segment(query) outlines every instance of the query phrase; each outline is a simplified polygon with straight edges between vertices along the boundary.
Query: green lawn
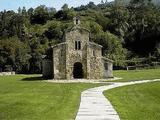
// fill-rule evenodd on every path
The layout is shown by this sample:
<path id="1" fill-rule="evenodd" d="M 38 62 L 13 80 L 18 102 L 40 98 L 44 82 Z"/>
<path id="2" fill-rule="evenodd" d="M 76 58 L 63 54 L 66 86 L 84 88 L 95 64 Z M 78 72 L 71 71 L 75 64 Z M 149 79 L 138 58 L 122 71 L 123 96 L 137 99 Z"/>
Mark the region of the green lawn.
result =
<path id="1" fill-rule="evenodd" d="M 80 96 L 81 92 L 87 89 L 92 87 L 99 86 L 99 84 L 84 84 L 80 83 L 76 84 L 62 84 L 48 83 L 43 81 L 42 78 L 38 77 L 35 75 L 18 75 L 14 76 L 6 76 L 0 77 L 0 120 L 57 120 L 73 120 L 76 115 L 79 106 L 80 100 Z M 160 91 L 156 91 L 160 86 L 158 87 L 159 84 L 152 85 L 149 88 L 147 83 L 147 86 L 144 86 L 144 91 L 142 90 L 135 92 L 135 91 L 140 89 L 141 87 L 130 89 L 128 87 L 128 92 L 126 92 L 126 87 L 125 91 L 121 90 L 113 89 L 115 90 L 109 92 L 109 97 L 114 103 L 118 104 L 116 108 L 122 110 L 123 114 L 128 116 L 128 114 L 137 112 L 129 112 L 129 110 L 125 108 L 119 108 L 126 105 L 121 105 L 125 102 L 130 102 L 134 105 L 135 101 L 133 100 L 139 98 L 143 104 L 139 103 L 138 100 L 135 106 L 136 107 L 132 106 L 133 109 L 138 106 L 138 108 L 141 109 L 137 114 L 144 111 L 143 107 L 147 109 L 152 109 L 154 115 L 151 114 L 150 116 L 156 116 L 160 117 L 158 113 L 156 113 L 159 109 L 160 102 L 154 106 L 155 103 L 160 101 L 156 97 L 160 97 L 157 93 Z M 160 69 L 156 69 L 154 70 L 128 71 L 115 71 L 114 74 L 116 77 L 120 77 L 124 78 L 120 81 L 142 80 L 147 79 L 151 79 L 160 78 Z M 119 92 L 123 91 L 122 93 L 126 95 L 130 93 L 134 99 L 132 100 L 130 100 L 128 96 L 121 96 Z M 145 100 L 146 102 L 152 102 L 146 104 L 152 107 L 149 108 L 145 106 L 139 107 L 139 106 L 145 104 Z M 142 96 L 147 96 L 151 93 L 156 96 L 149 95 L 149 99 Z M 138 115 L 132 115 L 134 118 Z M 136 95 L 134 94 L 138 94 L 138 98 Z M 121 97 L 120 101 L 118 97 Z M 129 113 L 126 113 L 126 109 Z M 147 120 L 153 120 L 152 118 Z M 137 118 L 133 120 L 138 120 Z M 129 118 L 125 120 L 130 120 Z M 114 94 L 118 93 L 118 95 Z M 153 88 L 153 92 L 152 89 L 150 89 Z M 142 120 L 144 119 L 139 119 Z"/>
<path id="2" fill-rule="evenodd" d="M 15 76 L 6 76 L 0 77 L 0 120 L 74 120 L 74 118 L 78 109 L 80 101 L 80 97 L 81 91 L 82 91 L 91 87 L 98 86 L 100 85 L 96 84 L 65 84 L 61 84 L 49 83 L 37 80 L 41 78 L 37 78 L 30 75 L 17 75 Z M 32 78 L 27 78 L 30 77 Z"/>
<path id="3" fill-rule="evenodd" d="M 134 70 L 126 71 L 124 70 L 114 71 L 114 75 L 115 77 L 119 77 L 123 79 L 119 80 L 118 80 L 114 82 L 121 81 L 123 82 L 124 81 L 128 81 L 143 80 L 148 80 L 157 79 L 159 78 L 160 80 L 160 69 L 150 69 L 146 70 Z"/>
<path id="4" fill-rule="evenodd" d="M 117 88 L 107 91 L 104 93 L 111 102 L 120 116 L 121 120 L 160 120 L 160 82 L 156 82 L 152 83 L 148 83 L 136 85 L 123 87 Z"/>

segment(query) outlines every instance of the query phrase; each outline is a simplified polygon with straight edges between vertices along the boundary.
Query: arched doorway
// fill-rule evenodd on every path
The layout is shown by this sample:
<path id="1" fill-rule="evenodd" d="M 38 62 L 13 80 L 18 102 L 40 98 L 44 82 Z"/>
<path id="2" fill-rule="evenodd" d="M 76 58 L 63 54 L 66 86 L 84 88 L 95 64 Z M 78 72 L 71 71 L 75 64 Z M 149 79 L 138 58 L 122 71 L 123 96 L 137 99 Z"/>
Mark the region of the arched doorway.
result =
<path id="1" fill-rule="evenodd" d="M 83 66 L 82 63 L 78 62 L 77 61 L 74 65 L 73 72 L 73 77 L 76 78 L 83 78 L 84 76 L 83 70 Z"/>

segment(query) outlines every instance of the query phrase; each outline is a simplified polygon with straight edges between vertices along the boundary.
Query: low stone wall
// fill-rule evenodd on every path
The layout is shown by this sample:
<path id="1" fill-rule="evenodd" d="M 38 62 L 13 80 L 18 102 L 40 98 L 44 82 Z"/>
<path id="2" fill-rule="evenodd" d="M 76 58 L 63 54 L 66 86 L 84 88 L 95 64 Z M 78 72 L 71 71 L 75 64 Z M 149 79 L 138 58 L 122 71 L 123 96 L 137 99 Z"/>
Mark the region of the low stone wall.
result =
<path id="1" fill-rule="evenodd" d="M 0 72 L 0 76 L 6 76 L 11 75 L 15 75 L 15 74 L 14 70 L 13 72 Z"/>

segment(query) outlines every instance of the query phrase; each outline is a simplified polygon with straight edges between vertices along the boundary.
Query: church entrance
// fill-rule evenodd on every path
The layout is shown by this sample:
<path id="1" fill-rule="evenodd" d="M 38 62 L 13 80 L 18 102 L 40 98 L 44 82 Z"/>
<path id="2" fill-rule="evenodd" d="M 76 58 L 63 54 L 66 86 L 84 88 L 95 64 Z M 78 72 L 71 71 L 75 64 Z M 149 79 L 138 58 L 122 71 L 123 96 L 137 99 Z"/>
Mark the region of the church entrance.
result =
<path id="1" fill-rule="evenodd" d="M 83 67 L 82 63 L 78 62 L 77 61 L 74 65 L 73 72 L 73 77 L 76 78 L 84 78 Z"/>

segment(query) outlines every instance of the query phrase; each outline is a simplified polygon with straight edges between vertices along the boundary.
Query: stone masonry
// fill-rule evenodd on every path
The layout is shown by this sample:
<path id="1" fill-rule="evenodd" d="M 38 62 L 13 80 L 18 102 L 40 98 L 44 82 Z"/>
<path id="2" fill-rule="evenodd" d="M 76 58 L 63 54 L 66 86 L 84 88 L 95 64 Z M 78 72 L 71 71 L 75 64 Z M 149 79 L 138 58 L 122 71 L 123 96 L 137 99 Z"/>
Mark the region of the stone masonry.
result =
<path id="1" fill-rule="evenodd" d="M 52 60 L 46 59 L 43 60 L 43 76 L 46 77 L 51 77 L 55 79 L 75 79 L 79 78 L 90 79 L 100 79 L 104 78 L 113 77 L 112 72 L 112 60 L 102 57 L 102 46 L 92 42 L 90 42 L 90 33 L 87 29 L 80 27 L 80 20 L 77 16 L 74 19 L 74 27 L 73 27 L 65 32 L 64 38 L 64 42 L 59 44 L 52 47 L 53 53 L 53 55 Z"/>

